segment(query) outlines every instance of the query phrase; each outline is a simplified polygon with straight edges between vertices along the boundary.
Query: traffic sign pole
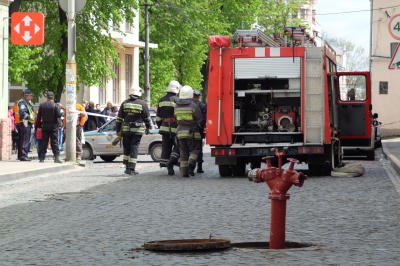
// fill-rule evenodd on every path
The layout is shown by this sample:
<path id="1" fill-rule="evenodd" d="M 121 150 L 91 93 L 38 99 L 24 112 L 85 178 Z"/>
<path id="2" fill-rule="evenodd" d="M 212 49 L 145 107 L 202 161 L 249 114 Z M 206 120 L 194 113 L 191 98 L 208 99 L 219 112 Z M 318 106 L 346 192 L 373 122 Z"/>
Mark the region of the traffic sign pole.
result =
<path id="1" fill-rule="evenodd" d="M 77 120 L 78 114 L 74 111 L 76 111 L 76 73 L 75 50 L 75 0 L 68 0 L 68 10 L 67 14 L 68 22 L 68 60 L 66 66 L 66 106 L 67 110 L 66 133 L 66 161 L 76 161 L 76 130 Z"/>

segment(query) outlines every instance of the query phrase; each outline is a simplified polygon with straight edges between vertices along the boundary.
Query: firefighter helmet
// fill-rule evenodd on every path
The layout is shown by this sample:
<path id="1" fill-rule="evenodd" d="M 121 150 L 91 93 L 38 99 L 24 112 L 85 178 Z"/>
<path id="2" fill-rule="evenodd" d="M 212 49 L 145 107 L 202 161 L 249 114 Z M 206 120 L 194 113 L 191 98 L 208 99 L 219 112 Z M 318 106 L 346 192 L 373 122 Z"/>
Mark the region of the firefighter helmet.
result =
<path id="1" fill-rule="evenodd" d="M 166 90 L 166 92 L 170 92 L 178 94 L 180 89 L 181 89 L 182 86 L 181 85 L 178 81 L 172 80 L 169 84 Z"/>
<path id="2" fill-rule="evenodd" d="M 179 98 L 182 99 L 191 99 L 193 96 L 193 90 L 190 86 L 186 85 L 182 87 L 180 91 Z"/>
<path id="3" fill-rule="evenodd" d="M 142 93 L 143 93 L 143 89 L 139 87 L 131 87 L 129 93 L 131 95 L 141 97 Z"/>

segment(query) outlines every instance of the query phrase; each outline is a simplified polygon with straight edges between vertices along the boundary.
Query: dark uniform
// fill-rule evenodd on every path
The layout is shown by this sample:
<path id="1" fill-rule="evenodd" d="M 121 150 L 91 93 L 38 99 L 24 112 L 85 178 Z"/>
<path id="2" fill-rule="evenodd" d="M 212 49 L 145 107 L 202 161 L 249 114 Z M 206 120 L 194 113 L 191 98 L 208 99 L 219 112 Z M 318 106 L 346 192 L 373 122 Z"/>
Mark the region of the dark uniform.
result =
<path id="1" fill-rule="evenodd" d="M 197 173 L 204 173 L 202 166 L 203 160 L 203 141 L 205 138 L 205 132 L 204 132 L 206 124 L 207 106 L 207 105 L 197 99 L 193 99 L 192 101 L 199 106 L 200 109 L 202 113 L 203 117 L 199 124 L 199 127 L 201 139 L 201 143 L 200 152 L 198 156 L 197 167 Z M 200 96 L 200 92 L 196 90 L 194 92 L 194 96 Z"/>
<path id="2" fill-rule="evenodd" d="M 148 108 L 147 103 L 139 98 L 141 93 L 138 95 L 131 94 L 129 99 L 126 100 L 121 104 L 116 121 L 116 130 L 120 133 L 123 138 L 123 149 L 124 153 L 123 158 L 123 162 L 126 167 L 125 173 L 134 175 L 139 173 L 134 170 L 137 163 L 138 148 L 143 134 L 145 130 L 143 123 L 145 123 L 146 129 L 146 135 L 151 126 L 151 120 Z"/>
<path id="3" fill-rule="evenodd" d="M 160 165 L 162 167 L 168 166 L 171 167 L 178 162 L 179 156 L 179 147 L 176 138 L 176 132 L 178 125 L 174 116 L 174 110 L 176 103 L 179 99 L 175 93 L 169 92 L 164 96 L 160 99 L 157 110 L 156 123 L 159 129 L 159 132 L 162 136 L 162 152 L 161 156 Z M 169 173 L 173 175 L 173 172 Z"/>
<path id="4" fill-rule="evenodd" d="M 183 177 L 187 177 L 190 175 L 194 176 L 194 170 L 196 166 L 197 158 L 200 152 L 201 144 L 201 137 L 199 131 L 199 127 L 198 123 L 202 120 L 202 114 L 200 109 L 197 104 L 193 103 L 191 98 L 187 99 L 180 99 L 176 104 L 174 113 L 177 120 L 178 125 L 177 132 L 177 137 L 179 142 L 180 154 L 180 163 L 181 173 Z"/>
<path id="5" fill-rule="evenodd" d="M 26 96 L 31 96 L 33 95 L 30 90 L 25 90 L 24 94 L 25 94 L 25 98 L 21 99 L 18 103 L 19 115 L 20 115 L 19 134 L 20 143 L 19 148 L 19 161 L 30 161 L 28 154 L 30 146 L 30 141 L 35 119 L 35 115 L 33 107 L 31 103 L 26 98 Z"/>
<path id="6" fill-rule="evenodd" d="M 36 127 L 42 128 L 42 141 L 40 149 L 40 162 L 44 162 L 47 150 L 47 146 L 50 138 L 50 142 L 52 151 L 55 158 L 54 163 L 61 163 L 59 156 L 58 133 L 58 129 L 60 125 L 60 119 L 62 115 L 59 106 L 51 99 L 54 99 L 54 94 L 51 92 L 47 92 L 47 101 L 39 105 L 38 115 L 36 123 Z"/>

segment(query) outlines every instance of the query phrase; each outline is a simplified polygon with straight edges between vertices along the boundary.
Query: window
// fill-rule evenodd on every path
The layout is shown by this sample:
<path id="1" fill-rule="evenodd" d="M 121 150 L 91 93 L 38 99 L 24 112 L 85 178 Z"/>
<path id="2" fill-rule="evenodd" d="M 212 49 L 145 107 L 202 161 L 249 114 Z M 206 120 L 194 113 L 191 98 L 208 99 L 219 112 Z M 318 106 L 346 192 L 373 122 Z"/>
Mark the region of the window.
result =
<path id="1" fill-rule="evenodd" d="M 364 101 L 366 98 L 366 79 L 364 75 L 344 75 L 339 77 L 340 95 L 340 99 L 343 101 Z"/>
<path id="2" fill-rule="evenodd" d="M 125 32 L 128 33 L 133 33 L 133 28 L 131 24 L 132 23 L 130 23 L 127 21 L 125 21 Z"/>
<path id="3" fill-rule="evenodd" d="M 114 64 L 113 69 L 116 76 L 117 77 L 113 78 L 113 99 L 112 99 L 114 104 L 118 105 L 119 103 L 119 82 L 120 78 L 119 73 L 119 66 L 116 64 Z"/>
<path id="4" fill-rule="evenodd" d="M 379 94 L 388 94 L 388 82 L 384 81 L 380 81 L 379 84 Z"/>
<path id="5" fill-rule="evenodd" d="M 128 97 L 130 88 L 131 88 L 133 80 L 132 71 L 132 55 L 130 54 L 126 54 L 125 59 L 126 60 L 125 64 L 126 76 L 125 74 L 126 97 Z"/>
<path id="6" fill-rule="evenodd" d="M 102 81 L 102 85 L 99 86 L 99 104 L 104 105 L 102 104 L 106 104 L 106 88 L 107 82 L 105 78 L 103 76 Z"/>

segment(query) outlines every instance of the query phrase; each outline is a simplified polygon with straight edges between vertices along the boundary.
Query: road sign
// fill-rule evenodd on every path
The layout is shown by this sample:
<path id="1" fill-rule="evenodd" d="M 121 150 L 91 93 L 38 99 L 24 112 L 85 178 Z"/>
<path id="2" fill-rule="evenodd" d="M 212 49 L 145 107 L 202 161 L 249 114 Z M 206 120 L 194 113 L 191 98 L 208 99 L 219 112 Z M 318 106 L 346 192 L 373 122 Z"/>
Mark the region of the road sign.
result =
<path id="1" fill-rule="evenodd" d="M 11 18 L 11 43 L 18 45 L 42 45 L 44 41 L 44 17 L 43 13 L 37 12 L 13 12 Z"/>
<path id="2" fill-rule="evenodd" d="M 388 25 L 389 29 L 389 31 L 392 37 L 396 39 L 400 40 L 400 14 L 396 14 L 398 15 L 393 16 L 390 21 Z"/>
<path id="3" fill-rule="evenodd" d="M 397 46 L 397 47 L 394 53 L 388 68 L 391 69 L 400 69 L 400 51 L 399 46 L 400 48 L 400 42 Z"/>
<path id="4" fill-rule="evenodd" d="M 75 13 L 78 13 L 85 7 L 87 0 L 78 0 L 80 1 L 74 0 L 75 2 Z M 59 4 L 59 5 L 63 11 L 67 13 L 68 11 L 68 0 L 58 0 Z"/>

